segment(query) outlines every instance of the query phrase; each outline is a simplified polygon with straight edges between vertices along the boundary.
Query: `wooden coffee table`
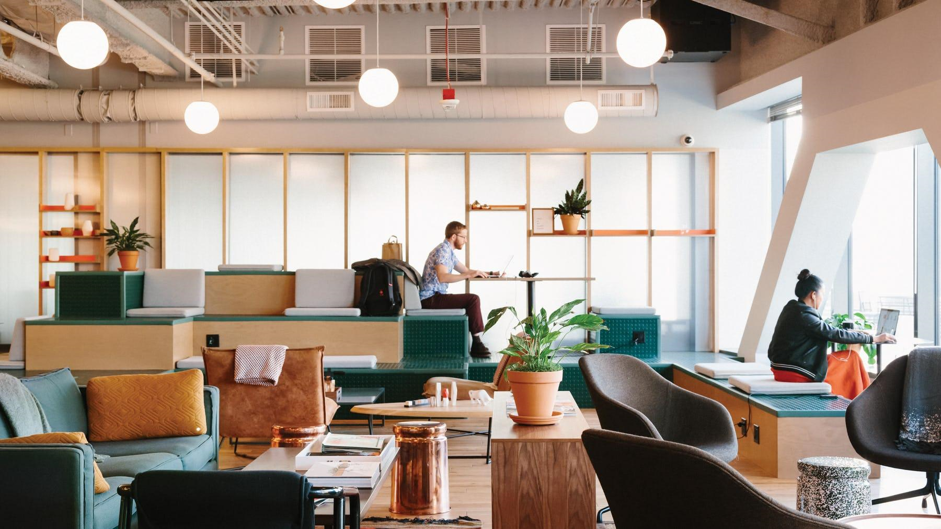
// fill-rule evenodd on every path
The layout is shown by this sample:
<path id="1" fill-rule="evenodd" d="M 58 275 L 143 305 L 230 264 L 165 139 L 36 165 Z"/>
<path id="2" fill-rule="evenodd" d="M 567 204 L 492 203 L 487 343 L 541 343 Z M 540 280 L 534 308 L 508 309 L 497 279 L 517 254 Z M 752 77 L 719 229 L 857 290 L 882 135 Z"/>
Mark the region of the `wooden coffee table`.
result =
<path id="1" fill-rule="evenodd" d="M 454 405 L 434 407 L 430 406 L 405 407 L 405 402 L 357 405 L 351 409 L 352 413 L 368 415 L 371 423 L 373 416 L 433 419 L 441 420 L 446 419 L 488 418 L 488 427 L 486 431 L 462 430 L 448 427 L 448 433 L 456 432 L 456 435 L 448 435 L 449 439 L 478 435 L 487 437 L 486 453 L 482 455 L 448 455 L 453 459 L 485 459 L 489 465 L 491 458 L 491 431 L 493 419 L 493 403 L 483 404 L 475 403 L 469 400 L 458 400 Z"/>

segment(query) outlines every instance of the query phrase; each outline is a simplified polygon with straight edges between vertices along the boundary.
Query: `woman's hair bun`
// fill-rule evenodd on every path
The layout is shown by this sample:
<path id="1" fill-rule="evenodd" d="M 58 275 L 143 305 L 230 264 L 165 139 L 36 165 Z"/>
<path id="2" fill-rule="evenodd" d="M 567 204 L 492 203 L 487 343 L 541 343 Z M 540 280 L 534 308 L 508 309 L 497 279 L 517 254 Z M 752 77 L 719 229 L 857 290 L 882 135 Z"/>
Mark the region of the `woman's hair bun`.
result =
<path id="1" fill-rule="evenodd" d="M 811 272 L 807 269 L 803 269 L 799 274 L 798 277 L 798 281 L 802 281 L 806 279 L 811 276 Z"/>

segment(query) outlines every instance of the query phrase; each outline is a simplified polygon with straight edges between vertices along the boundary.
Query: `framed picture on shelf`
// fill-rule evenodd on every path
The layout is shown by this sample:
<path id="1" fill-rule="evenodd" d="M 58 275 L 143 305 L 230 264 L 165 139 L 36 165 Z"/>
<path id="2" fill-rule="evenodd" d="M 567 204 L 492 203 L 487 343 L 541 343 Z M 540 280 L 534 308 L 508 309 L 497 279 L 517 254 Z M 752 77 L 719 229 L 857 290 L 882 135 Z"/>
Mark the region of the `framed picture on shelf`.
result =
<path id="1" fill-rule="evenodd" d="M 553 208 L 532 208 L 532 231 L 533 235 L 550 235 L 554 233 L 554 212 Z"/>

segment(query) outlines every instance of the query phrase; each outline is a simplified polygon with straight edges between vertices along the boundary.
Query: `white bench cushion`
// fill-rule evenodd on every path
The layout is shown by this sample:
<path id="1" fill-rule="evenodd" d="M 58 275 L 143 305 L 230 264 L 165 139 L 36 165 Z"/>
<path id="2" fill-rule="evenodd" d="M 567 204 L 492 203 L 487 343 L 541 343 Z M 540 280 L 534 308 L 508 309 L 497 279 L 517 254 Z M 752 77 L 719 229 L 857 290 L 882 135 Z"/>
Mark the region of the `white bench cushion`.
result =
<path id="1" fill-rule="evenodd" d="M 203 307 L 153 307 L 151 308 L 145 308 L 129 309 L 126 315 L 130 318 L 180 318 L 198 316 L 206 313 Z"/>
<path id="2" fill-rule="evenodd" d="M 181 307 L 205 307 L 205 272 L 200 269 L 151 269 L 144 272 L 143 308 Z"/>
<path id="3" fill-rule="evenodd" d="M 795 395 L 818 394 L 829 394 L 831 391 L 831 387 L 828 383 L 822 382 L 797 383 L 776 381 L 773 376 L 734 376 L 729 378 L 729 383 L 734 386 L 749 394 L 756 395 Z"/>
<path id="4" fill-rule="evenodd" d="M 217 267 L 219 271 L 283 271 L 283 265 L 277 264 L 221 264 Z"/>
<path id="5" fill-rule="evenodd" d="M 773 375 L 769 365 L 752 362 L 744 363 L 740 362 L 730 361 L 729 362 L 709 363 L 699 363 L 694 366 L 694 371 L 714 379 L 726 379 L 732 376 L 755 375 Z"/>
<path id="6" fill-rule="evenodd" d="M 655 315 L 657 311 L 652 307 L 647 306 L 625 307 L 600 307 L 592 306 L 591 311 L 596 314 L 619 315 Z"/>
<path id="7" fill-rule="evenodd" d="M 299 308 L 354 308 L 355 271 L 348 269 L 302 269 L 295 272 L 295 306 Z"/>
<path id="8" fill-rule="evenodd" d="M 377 357 L 372 355 L 353 355 L 349 356 L 325 356 L 323 360 L 323 367 L 332 369 L 339 368 L 365 368 L 374 369 L 377 364 Z"/>
<path id="9" fill-rule="evenodd" d="M 196 355 L 181 360 L 176 363 L 176 367 L 179 369 L 204 369 L 204 358 L 200 355 Z"/>
<path id="10" fill-rule="evenodd" d="M 356 317 L 361 315 L 361 310 L 357 308 L 299 308 L 289 308 L 284 311 L 284 316 L 323 316 L 328 317 L 351 316 Z"/>
<path id="11" fill-rule="evenodd" d="M 424 316 L 428 317 L 433 316 L 462 316 L 466 315 L 465 309 L 410 309 L 405 311 L 407 316 Z"/>
<path id="12" fill-rule="evenodd" d="M 4 360 L 0 360 L 0 370 L 20 370 L 25 369 L 25 361 Z"/>

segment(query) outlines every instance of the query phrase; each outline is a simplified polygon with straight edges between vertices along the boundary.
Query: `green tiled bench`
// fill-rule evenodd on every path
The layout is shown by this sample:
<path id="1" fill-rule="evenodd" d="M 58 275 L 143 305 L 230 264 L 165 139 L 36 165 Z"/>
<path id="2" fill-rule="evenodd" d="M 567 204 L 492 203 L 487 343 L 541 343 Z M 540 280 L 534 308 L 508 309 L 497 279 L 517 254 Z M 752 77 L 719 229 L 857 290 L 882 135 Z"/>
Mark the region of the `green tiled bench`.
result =
<path id="1" fill-rule="evenodd" d="M 657 360 L 661 354 L 660 325 L 660 315 L 619 315 L 601 314 L 608 329 L 594 333 L 593 340 L 594 342 L 611 346 L 611 348 L 602 350 L 601 353 L 629 355 L 645 360 Z M 633 336 L 635 331 L 644 332 L 644 344 L 633 344 Z"/>
<path id="2" fill-rule="evenodd" d="M 405 316 L 404 321 L 404 334 L 403 357 L 408 359 L 432 358 L 437 359 L 442 358 L 466 360 L 469 356 L 469 339 L 468 320 L 466 316 L 429 316 L 413 317 Z"/>

